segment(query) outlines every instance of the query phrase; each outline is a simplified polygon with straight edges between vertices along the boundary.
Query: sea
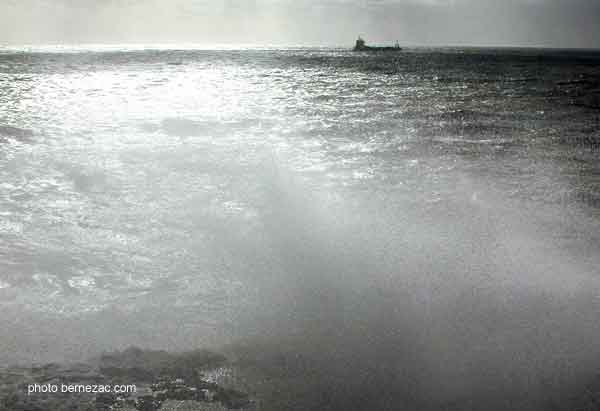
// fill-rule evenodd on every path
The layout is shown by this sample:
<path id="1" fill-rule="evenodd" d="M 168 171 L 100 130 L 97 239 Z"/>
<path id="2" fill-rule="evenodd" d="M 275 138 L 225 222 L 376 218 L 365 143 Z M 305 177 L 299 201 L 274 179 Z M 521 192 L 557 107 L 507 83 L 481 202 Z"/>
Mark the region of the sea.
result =
<path id="1" fill-rule="evenodd" d="M 600 51 L 503 48 L 407 48 L 400 52 L 353 52 L 345 48 L 203 48 L 187 45 L 0 47 L 0 359 L 5 362 L 77 361 L 99 353 L 132 345 L 155 349 L 183 350 L 201 347 L 226 347 L 251 369 L 267 409 L 330 410 L 373 409 L 543 409 L 564 399 L 563 391 L 592 380 L 600 367 Z"/>

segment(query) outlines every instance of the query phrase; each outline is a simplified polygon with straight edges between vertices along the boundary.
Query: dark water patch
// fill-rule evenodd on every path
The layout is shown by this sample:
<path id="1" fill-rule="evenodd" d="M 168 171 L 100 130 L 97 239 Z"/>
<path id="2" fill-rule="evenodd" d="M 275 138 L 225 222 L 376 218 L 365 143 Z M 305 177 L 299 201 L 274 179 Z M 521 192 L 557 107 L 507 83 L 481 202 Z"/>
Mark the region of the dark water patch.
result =
<path id="1" fill-rule="evenodd" d="M 590 90 L 587 95 L 582 96 L 574 101 L 573 104 L 577 106 L 580 106 L 591 109 L 598 110 L 600 109 L 600 88 L 595 90 Z"/>
<path id="2" fill-rule="evenodd" d="M 74 167 L 68 174 L 71 179 L 72 179 L 75 189 L 80 192 L 85 192 L 89 193 L 96 192 L 100 193 L 105 192 L 110 188 L 108 184 L 107 177 L 104 173 L 99 170 L 92 170 L 78 169 Z"/>
<path id="3" fill-rule="evenodd" d="M 478 137 L 477 140 L 488 140 L 501 134 L 503 137 L 517 129 L 517 125 L 504 125 L 492 123 L 474 122 L 459 122 L 461 123 L 448 125 L 442 128 L 447 130 L 454 134 L 466 135 L 474 137 Z"/>
<path id="4" fill-rule="evenodd" d="M 600 151 L 600 135 L 580 135 L 574 134 L 572 135 L 568 135 L 560 136 L 557 140 L 558 144 L 573 147 L 588 149 L 596 152 Z"/>
<path id="5" fill-rule="evenodd" d="M 554 411 L 589 410 L 597 410 L 600 403 L 600 375 L 596 374 L 578 378 L 566 387 L 556 390 L 553 394 L 548 396 L 546 409 Z"/>
<path id="6" fill-rule="evenodd" d="M 29 82 L 34 81 L 34 78 L 30 76 L 12 76 L 14 77 L 10 78 L 10 82 Z"/>
<path id="7" fill-rule="evenodd" d="M 442 135 L 451 138 L 458 138 L 468 137 L 469 140 L 486 142 L 496 140 L 505 142 L 514 138 L 515 134 L 523 131 L 526 126 L 521 121 L 517 121 L 510 116 L 505 116 L 500 113 L 482 111 L 467 109 L 458 109 L 456 110 L 451 110 L 440 113 L 433 113 L 427 116 L 428 122 L 424 125 L 420 127 L 420 134 L 424 135 L 428 135 L 436 137 Z"/>
<path id="8" fill-rule="evenodd" d="M 581 73 L 578 77 L 570 79 L 558 81 L 555 86 L 556 94 L 568 97 L 572 105 L 593 109 L 600 109 L 600 74 Z"/>
<path id="9" fill-rule="evenodd" d="M 254 118 L 248 118 L 240 120 L 223 121 L 203 120 L 195 120 L 184 118 L 165 118 L 159 124 L 153 123 L 142 123 L 139 127 L 144 131 L 151 133 L 161 131 L 170 136 L 181 137 L 214 136 L 225 136 L 239 130 L 244 130 L 255 127 L 260 128 L 271 126 L 271 121 Z"/>
<path id="10" fill-rule="evenodd" d="M 501 77 L 488 77 L 490 78 L 482 77 L 433 77 L 432 80 L 438 83 L 445 84 L 461 83 L 462 84 L 474 84 L 505 83 L 525 83 L 532 82 L 537 80 L 533 78 L 506 78 L 499 76 Z"/>
<path id="11" fill-rule="evenodd" d="M 164 132 L 169 135 L 183 137 L 198 136 L 208 134 L 212 134 L 215 130 L 216 123 L 212 122 L 204 122 L 181 118 L 166 118 L 161 123 L 161 127 Z"/>
<path id="12" fill-rule="evenodd" d="M 144 123 L 143 123 L 138 126 L 141 131 L 148 133 L 153 133 L 161 130 L 161 128 L 160 124 L 146 122 Z"/>
<path id="13" fill-rule="evenodd" d="M 581 205 L 589 209 L 593 209 L 600 210 L 600 191 L 595 190 L 591 187 L 578 187 L 567 191 L 558 193 L 548 200 L 552 200 L 561 205 L 563 209 L 569 209 L 576 205 Z"/>
<path id="14" fill-rule="evenodd" d="M 487 118 L 497 116 L 497 113 L 481 111 L 477 110 L 465 109 L 458 109 L 452 110 L 445 111 L 440 114 L 430 115 L 429 118 L 437 118 L 441 120 L 462 120 L 472 118 Z"/>
<path id="15" fill-rule="evenodd" d="M 26 129 L 15 127 L 14 126 L 0 125 L 0 142 L 9 140 L 10 139 L 15 140 L 22 143 L 31 143 L 34 134 L 33 131 Z"/>
<path id="16" fill-rule="evenodd" d="M 599 84 L 597 79 L 589 78 L 579 78 L 581 79 L 576 79 L 570 80 L 560 81 L 556 83 L 558 86 L 568 86 L 587 85 L 595 85 Z"/>
<path id="17" fill-rule="evenodd" d="M 503 82 L 507 82 L 512 83 L 510 82 L 519 83 L 526 83 L 539 81 L 539 79 L 534 77 L 527 77 L 523 78 L 507 78 L 503 79 Z"/>

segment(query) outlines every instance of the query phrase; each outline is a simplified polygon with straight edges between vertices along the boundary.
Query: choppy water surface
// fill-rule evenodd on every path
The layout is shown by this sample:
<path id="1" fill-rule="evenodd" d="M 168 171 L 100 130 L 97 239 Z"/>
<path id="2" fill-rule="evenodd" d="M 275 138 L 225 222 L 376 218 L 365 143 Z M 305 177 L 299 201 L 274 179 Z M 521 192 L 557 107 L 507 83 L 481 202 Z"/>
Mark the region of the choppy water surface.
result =
<path id="1" fill-rule="evenodd" d="M 414 365 L 398 367 L 413 380 L 412 395 L 441 379 L 452 382 L 441 388 L 441 396 L 464 391 L 461 381 L 503 381 L 510 386 L 576 368 L 598 352 L 590 342 L 600 333 L 597 322 L 600 218 L 600 110 L 600 53 L 579 51 L 416 49 L 397 54 L 364 54 L 332 49 L 238 50 L 166 50 L 102 48 L 96 49 L 0 49 L 0 292 L 3 356 L 12 359 L 75 357 L 97 350 L 130 344 L 181 348 L 235 341 L 248 335 L 297 340 L 318 358 L 315 347 L 343 345 L 350 348 L 321 352 L 330 363 L 347 355 L 378 378 L 383 363 L 387 382 L 395 361 L 410 358 Z"/>

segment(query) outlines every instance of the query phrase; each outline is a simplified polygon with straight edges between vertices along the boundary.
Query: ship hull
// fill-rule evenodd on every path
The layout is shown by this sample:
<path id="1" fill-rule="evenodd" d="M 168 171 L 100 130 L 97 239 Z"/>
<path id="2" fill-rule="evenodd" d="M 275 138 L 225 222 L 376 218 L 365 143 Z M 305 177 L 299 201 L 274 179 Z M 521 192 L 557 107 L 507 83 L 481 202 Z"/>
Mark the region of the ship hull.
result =
<path id="1" fill-rule="evenodd" d="M 358 48 L 356 47 L 352 50 L 355 51 L 376 52 L 397 52 L 402 51 L 402 48 L 398 47 L 378 47 L 364 46 L 366 47 L 362 47 Z"/>

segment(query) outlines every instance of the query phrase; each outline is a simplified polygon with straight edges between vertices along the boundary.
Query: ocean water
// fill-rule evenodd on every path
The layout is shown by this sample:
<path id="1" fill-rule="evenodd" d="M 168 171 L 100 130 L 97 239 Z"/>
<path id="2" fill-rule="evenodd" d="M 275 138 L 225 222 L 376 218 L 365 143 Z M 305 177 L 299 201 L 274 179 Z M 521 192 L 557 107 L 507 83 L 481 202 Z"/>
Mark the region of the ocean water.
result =
<path id="1" fill-rule="evenodd" d="M 522 49 L 408 49 L 401 53 L 355 53 L 342 49 L 315 48 L 218 50 L 99 46 L 95 47 L 0 48 L 0 326 L 0 357 L 8 362 L 80 359 L 97 352 L 131 345 L 175 349 L 242 344 L 271 371 L 314 383 L 286 399 L 271 393 L 270 401 L 287 409 L 397 409 L 400 400 L 409 409 L 443 406 L 478 409 L 484 400 L 505 409 L 534 408 L 555 400 L 556 387 L 571 387 L 600 370 L 600 293 L 600 52 Z"/>

